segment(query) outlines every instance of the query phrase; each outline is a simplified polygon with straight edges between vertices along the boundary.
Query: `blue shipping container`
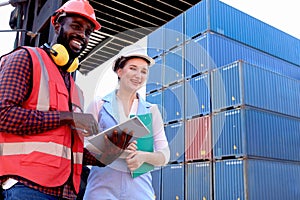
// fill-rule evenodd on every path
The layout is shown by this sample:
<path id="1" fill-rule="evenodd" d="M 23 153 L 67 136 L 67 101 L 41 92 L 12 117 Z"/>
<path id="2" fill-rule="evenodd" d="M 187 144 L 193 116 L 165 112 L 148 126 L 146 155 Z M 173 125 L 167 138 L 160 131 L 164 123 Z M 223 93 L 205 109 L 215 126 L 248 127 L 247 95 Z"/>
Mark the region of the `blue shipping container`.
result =
<path id="1" fill-rule="evenodd" d="M 213 56 L 215 56 L 209 53 L 209 49 L 208 46 L 212 45 L 209 41 L 209 34 L 202 36 L 193 40 L 187 41 L 185 44 L 185 53 L 184 57 L 185 69 L 185 77 L 188 78 L 196 74 L 203 73 L 209 71 L 210 68 L 212 68 L 209 63 L 210 55 L 214 60 Z M 214 46 L 211 48 L 215 48 Z"/>
<path id="2" fill-rule="evenodd" d="M 245 160 L 236 159 L 232 160 L 222 160 L 214 163 L 214 200 L 266 200 L 300 199 L 300 192 L 299 188 L 300 184 L 300 167 L 299 163 L 291 162 L 285 162 L 266 160 L 251 159 Z"/>
<path id="3" fill-rule="evenodd" d="M 212 186 L 212 162 L 197 162 L 193 163 L 188 163 L 185 165 L 186 173 L 186 188 L 185 186 L 186 192 L 186 199 L 189 200 L 212 200 L 212 191 L 213 193 Z"/>
<path id="4" fill-rule="evenodd" d="M 155 196 L 154 199 L 157 200 L 161 200 L 161 184 L 162 180 L 161 173 L 161 167 L 155 167 L 155 169 L 151 171 L 152 179 L 152 184 L 154 191 Z"/>
<path id="5" fill-rule="evenodd" d="M 199 75 L 185 81 L 185 114 L 186 119 L 192 118 L 194 116 L 200 116 L 205 115 L 211 113 L 210 98 L 210 78 L 208 73 L 200 75 Z"/>
<path id="6" fill-rule="evenodd" d="M 152 32 L 147 36 L 147 54 L 151 57 L 153 58 L 159 56 L 163 54 L 164 50 L 163 33 L 163 27 L 160 27 L 158 28 Z"/>
<path id="7" fill-rule="evenodd" d="M 165 166 L 162 169 L 162 200 L 163 200 L 180 199 L 178 200 L 184 199 L 184 165 L 182 164 L 173 164 Z"/>
<path id="8" fill-rule="evenodd" d="M 163 26 L 164 30 L 164 48 L 165 50 L 169 50 L 183 43 L 184 41 L 184 30 L 183 26 L 184 18 L 184 14 L 181 14 L 168 22 Z"/>
<path id="9" fill-rule="evenodd" d="M 183 117 L 184 109 L 184 86 L 183 82 L 181 82 L 163 89 L 162 96 L 163 94 L 163 106 L 165 113 L 164 111 L 163 119 L 165 123 L 182 120 L 184 116 Z"/>
<path id="10" fill-rule="evenodd" d="M 300 161 L 299 147 L 300 143 L 300 118 L 295 118 L 287 116 L 252 108 L 245 108 L 241 109 L 237 109 L 216 113 L 212 117 L 213 147 L 213 158 L 218 159 L 229 157 L 261 157 L 294 161 Z"/>
<path id="11" fill-rule="evenodd" d="M 300 67 L 285 61 L 248 46 L 216 33 L 208 32 L 196 38 L 185 43 L 185 54 L 184 58 L 185 66 L 185 77 L 188 78 L 195 74 L 207 72 L 213 69 L 221 67 L 229 64 L 238 60 L 242 60 L 269 70 L 300 80 Z"/>
<path id="12" fill-rule="evenodd" d="M 165 126 L 165 132 L 167 140 L 169 144 L 170 152 L 170 163 L 175 163 L 173 162 L 180 163 L 184 162 L 184 155 L 185 151 L 184 146 L 184 124 L 183 122 L 179 122 L 177 123 L 169 124 Z"/>
<path id="13" fill-rule="evenodd" d="M 146 101 L 147 101 L 153 104 L 157 104 L 158 107 L 162 116 L 162 118 L 165 114 L 165 110 L 162 103 L 163 101 L 162 91 L 161 90 L 157 90 L 159 91 L 156 91 L 152 93 L 146 95 Z"/>
<path id="14" fill-rule="evenodd" d="M 261 21 L 228 5 L 218 0 L 203 0 L 185 12 L 185 30 L 187 37 L 193 37 L 197 35 L 202 34 L 208 30 L 216 32 L 265 52 L 282 59 L 300 66 L 300 59 L 299 55 L 300 51 L 300 40 Z"/>
<path id="15" fill-rule="evenodd" d="M 162 79 L 163 77 L 163 61 L 161 56 L 160 56 L 155 59 L 155 64 L 149 68 L 149 74 L 148 79 L 146 85 L 146 93 L 151 93 L 149 92 L 153 91 L 157 90 L 162 89 L 163 83 Z"/>
<path id="16" fill-rule="evenodd" d="M 184 75 L 183 68 L 183 51 L 182 46 L 180 46 L 164 54 L 164 61 L 163 80 L 164 86 L 167 86 L 173 83 L 183 80 Z"/>
<path id="17" fill-rule="evenodd" d="M 293 79 L 248 63 L 239 61 L 212 71 L 211 77 L 212 97 L 212 111 L 217 112 L 221 110 L 242 105 L 247 105 L 293 116 L 300 117 L 300 80 Z"/>

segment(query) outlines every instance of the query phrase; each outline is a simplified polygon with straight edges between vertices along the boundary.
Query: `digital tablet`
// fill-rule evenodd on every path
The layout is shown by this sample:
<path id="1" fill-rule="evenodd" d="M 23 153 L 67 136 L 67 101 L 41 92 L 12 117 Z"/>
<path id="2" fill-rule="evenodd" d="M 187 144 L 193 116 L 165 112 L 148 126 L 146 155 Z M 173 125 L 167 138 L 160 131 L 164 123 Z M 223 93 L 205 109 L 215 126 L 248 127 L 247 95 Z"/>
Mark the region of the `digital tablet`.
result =
<path id="1" fill-rule="evenodd" d="M 150 133 L 148 129 L 143 123 L 136 115 L 135 117 L 131 118 L 124 122 L 114 126 L 96 135 L 89 138 L 87 141 L 95 147 L 92 147 L 87 146 L 87 148 L 93 152 L 95 149 L 95 148 L 99 151 L 104 153 L 104 149 L 103 149 L 105 146 L 104 142 L 105 137 L 104 136 L 105 134 L 109 135 L 112 134 L 113 131 L 116 130 L 119 132 L 120 132 L 125 129 L 127 129 L 127 133 L 129 133 L 132 131 L 133 131 L 133 135 L 130 141 L 131 142 Z"/>

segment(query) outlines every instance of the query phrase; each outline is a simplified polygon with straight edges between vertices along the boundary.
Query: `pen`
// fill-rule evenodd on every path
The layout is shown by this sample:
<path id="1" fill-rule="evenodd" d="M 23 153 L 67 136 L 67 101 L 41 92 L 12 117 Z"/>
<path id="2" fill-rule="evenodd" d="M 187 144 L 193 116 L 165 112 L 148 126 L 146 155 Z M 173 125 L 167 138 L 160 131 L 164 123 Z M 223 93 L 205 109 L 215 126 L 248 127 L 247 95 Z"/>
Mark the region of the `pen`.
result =
<path id="1" fill-rule="evenodd" d="M 83 133 L 87 133 L 89 132 L 85 129 L 80 128 L 72 126 L 71 125 L 71 129 L 76 130 L 82 131 Z"/>

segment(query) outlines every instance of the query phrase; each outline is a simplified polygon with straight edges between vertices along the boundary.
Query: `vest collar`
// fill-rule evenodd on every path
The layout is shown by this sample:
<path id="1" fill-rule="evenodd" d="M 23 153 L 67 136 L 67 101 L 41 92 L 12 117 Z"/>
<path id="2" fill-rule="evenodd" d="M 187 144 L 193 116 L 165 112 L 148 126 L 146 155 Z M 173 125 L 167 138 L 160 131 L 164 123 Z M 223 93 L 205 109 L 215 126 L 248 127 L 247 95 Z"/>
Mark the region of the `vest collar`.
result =
<path id="1" fill-rule="evenodd" d="M 116 96 L 117 90 L 114 90 L 114 91 L 105 96 L 102 100 L 105 102 L 103 106 L 108 113 L 117 121 L 119 121 L 118 112 L 118 106 L 114 106 L 117 105 L 117 101 Z M 139 102 L 138 105 L 138 109 L 137 113 L 140 114 L 142 114 L 149 113 L 149 109 L 151 106 L 151 104 L 147 102 L 142 98 L 141 97 L 139 93 L 137 93 L 138 98 Z"/>

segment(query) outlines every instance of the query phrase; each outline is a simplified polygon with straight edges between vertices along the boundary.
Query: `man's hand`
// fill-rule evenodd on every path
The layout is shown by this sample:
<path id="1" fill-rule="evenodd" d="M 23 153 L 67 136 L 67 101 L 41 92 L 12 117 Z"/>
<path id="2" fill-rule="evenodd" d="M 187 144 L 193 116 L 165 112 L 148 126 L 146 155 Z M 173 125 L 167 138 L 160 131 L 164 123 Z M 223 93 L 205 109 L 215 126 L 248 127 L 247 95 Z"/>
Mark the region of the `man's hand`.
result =
<path id="1" fill-rule="evenodd" d="M 93 116 L 92 114 L 79 113 L 67 112 L 60 112 L 60 121 L 61 125 L 66 125 L 66 124 L 70 125 L 72 129 L 76 130 L 77 132 L 82 134 L 84 136 L 89 136 L 93 135 L 98 134 L 99 130 L 98 131 L 98 126 L 97 122 Z"/>
<path id="2" fill-rule="evenodd" d="M 127 147 L 131 138 L 132 138 L 133 133 L 131 132 L 127 134 L 126 130 L 124 130 L 121 132 L 119 132 L 115 130 L 109 135 L 105 135 L 105 150 L 102 154 L 99 160 L 102 163 L 106 165 L 110 164 L 111 163 L 123 153 L 123 152 Z"/>

